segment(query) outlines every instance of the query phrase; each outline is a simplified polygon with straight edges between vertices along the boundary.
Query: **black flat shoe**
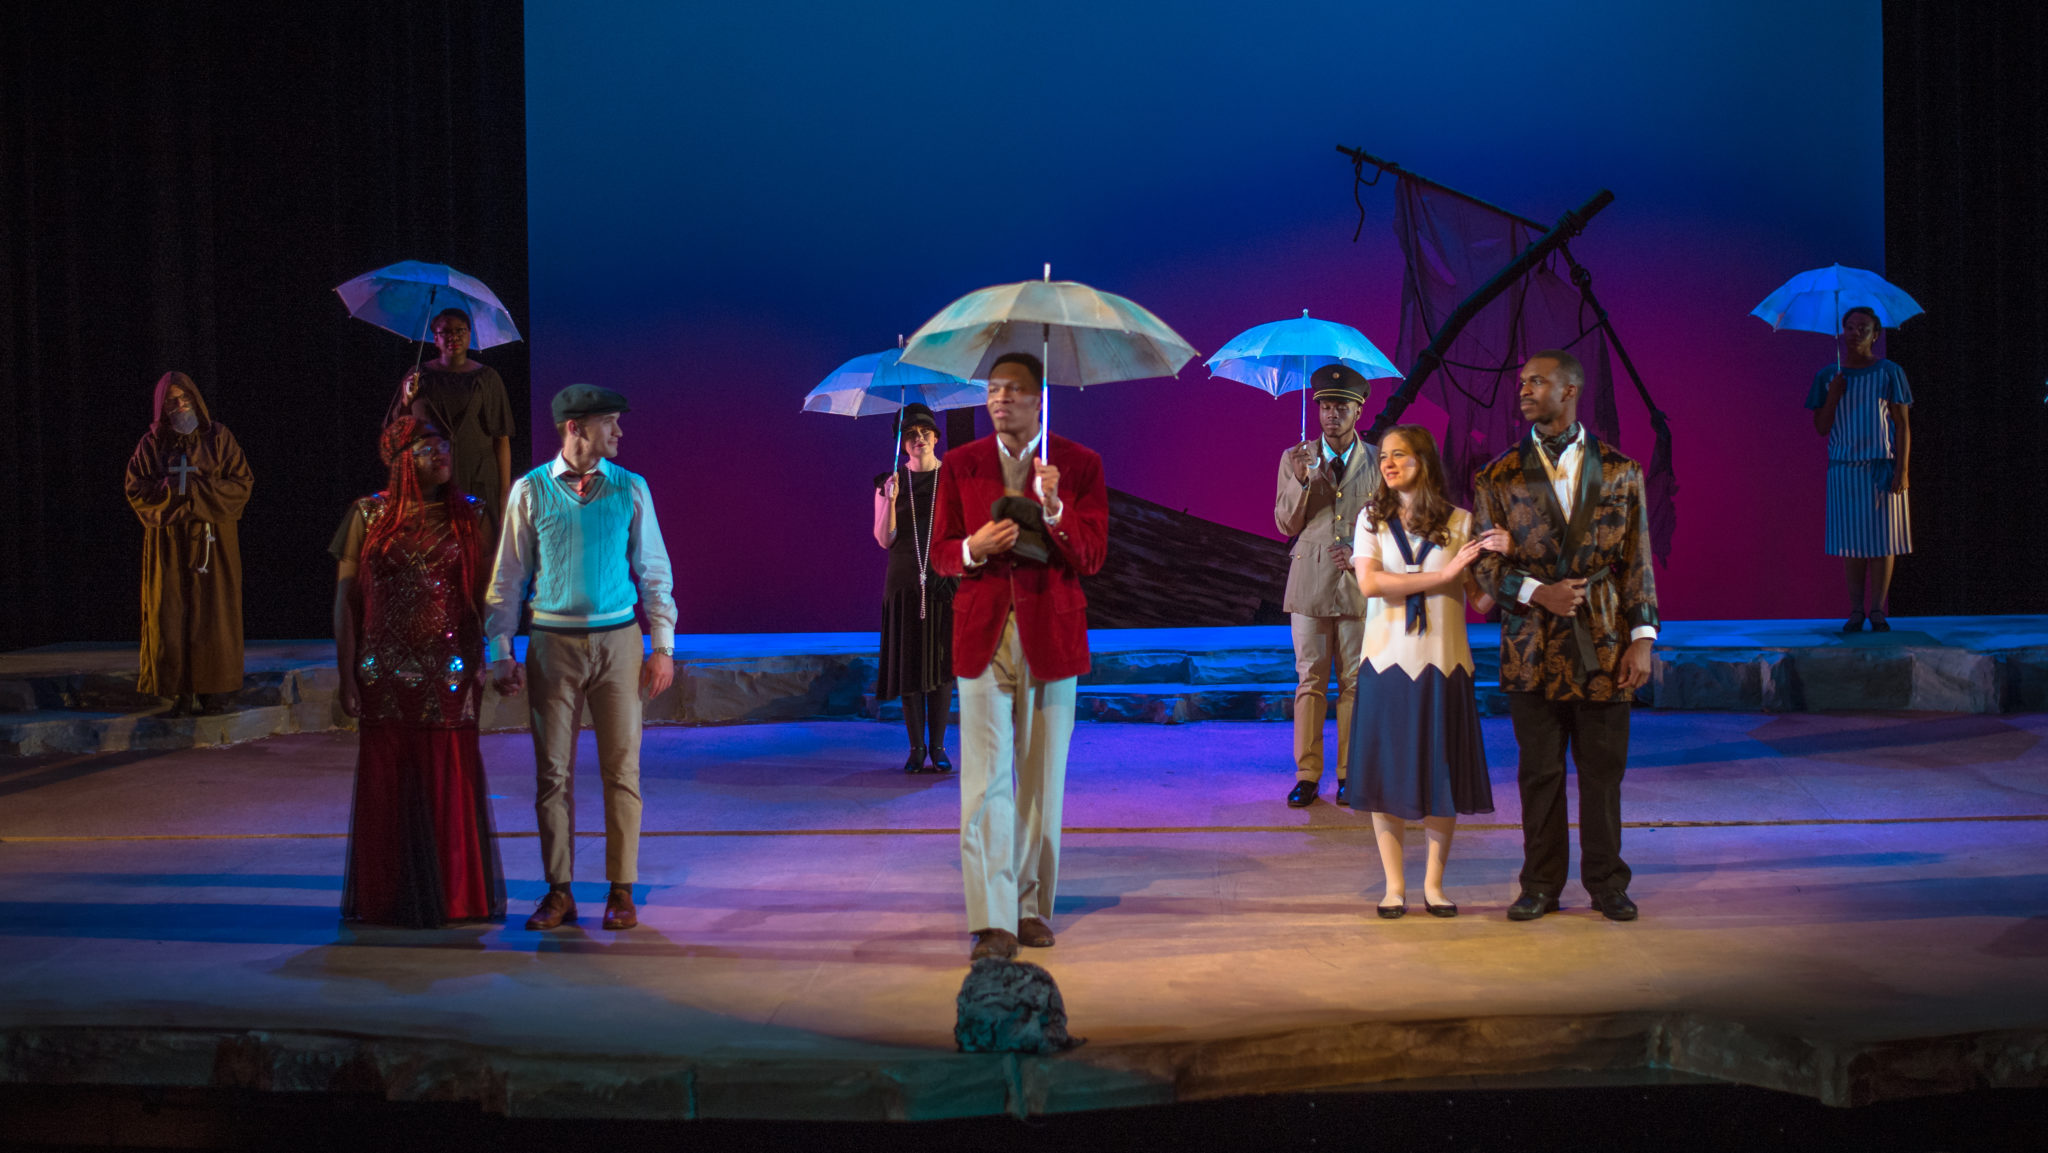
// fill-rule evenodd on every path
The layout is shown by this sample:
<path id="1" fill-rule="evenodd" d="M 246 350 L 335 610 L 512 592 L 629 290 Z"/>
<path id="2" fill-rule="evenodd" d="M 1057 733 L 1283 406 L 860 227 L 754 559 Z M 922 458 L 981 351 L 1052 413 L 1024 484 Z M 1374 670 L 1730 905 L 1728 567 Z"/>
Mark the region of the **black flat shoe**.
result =
<path id="1" fill-rule="evenodd" d="M 1425 910 L 1432 916 L 1442 918 L 1451 918 L 1458 916 L 1458 906 L 1454 903 L 1436 904 L 1428 903 L 1425 899 Z"/>
<path id="2" fill-rule="evenodd" d="M 942 774 L 954 772 L 954 767 L 943 747 L 935 747 L 930 751 L 929 760 L 933 771 Z"/>
<path id="3" fill-rule="evenodd" d="M 1348 805 L 1348 781 L 1340 779 L 1337 785 L 1334 800 L 1337 805 L 1342 806 Z"/>
<path id="4" fill-rule="evenodd" d="M 1314 803 L 1317 798 L 1317 783 L 1312 781 L 1298 781 L 1287 796 L 1287 803 L 1290 808 L 1304 808 Z"/>
<path id="5" fill-rule="evenodd" d="M 1404 916 L 1407 910 L 1405 900 L 1401 905 L 1376 905 L 1376 912 L 1381 919 L 1398 919 Z"/>
<path id="6" fill-rule="evenodd" d="M 1636 920 L 1639 914 L 1638 906 L 1630 899 L 1625 891 L 1617 891 L 1608 893 L 1591 895 L 1591 903 L 1603 916 L 1612 921 L 1625 922 Z"/>
<path id="7" fill-rule="evenodd" d="M 908 774 L 921 774 L 933 771 L 926 767 L 926 750 L 919 748 L 913 748 L 910 752 L 904 766 L 903 771 Z"/>
<path id="8" fill-rule="evenodd" d="M 1891 628 L 1887 616 L 1881 612 L 1873 612 L 1868 615 L 1870 629 L 1874 632 L 1890 632 Z"/>
<path id="9" fill-rule="evenodd" d="M 1556 897 L 1540 892 L 1524 891 L 1507 911 L 1506 916 L 1510 921 L 1530 921 L 1560 909 Z"/>
<path id="10" fill-rule="evenodd" d="M 1846 621 L 1841 630 L 1844 633 L 1859 633 L 1865 630 L 1866 615 L 1862 613 L 1857 613 Z"/>

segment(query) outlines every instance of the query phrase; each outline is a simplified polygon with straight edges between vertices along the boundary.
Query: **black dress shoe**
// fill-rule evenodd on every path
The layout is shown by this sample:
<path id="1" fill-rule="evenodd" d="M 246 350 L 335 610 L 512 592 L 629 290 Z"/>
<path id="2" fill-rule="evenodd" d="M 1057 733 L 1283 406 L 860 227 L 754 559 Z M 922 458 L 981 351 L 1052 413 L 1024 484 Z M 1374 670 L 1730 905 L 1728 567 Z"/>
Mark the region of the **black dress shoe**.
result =
<path id="1" fill-rule="evenodd" d="M 1298 781 L 1287 796 L 1287 803 L 1289 807 L 1298 808 L 1304 808 L 1314 803 L 1317 798 L 1317 782 L 1303 780 Z"/>
<path id="2" fill-rule="evenodd" d="M 1602 894 L 1592 894 L 1591 903 L 1603 916 L 1612 921 L 1623 922 L 1636 920 L 1639 913 L 1638 906 L 1630 899 L 1625 891 L 1616 891 Z"/>
<path id="3" fill-rule="evenodd" d="M 1539 892 L 1525 890 L 1509 908 L 1505 916 L 1511 921 L 1528 921 L 1537 919 L 1548 913 L 1557 911 L 1559 907 L 1557 899 L 1553 896 Z"/>
<path id="4" fill-rule="evenodd" d="M 912 747 L 903 769 L 906 774 L 920 774 L 932 771 L 926 767 L 926 750 L 918 747 Z"/>
<path id="5" fill-rule="evenodd" d="M 1425 909 L 1430 915 L 1441 918 L 1451 918 L 1458 916 L 1458 906 L 1454 903 L 1434 904 L 1425 901 Z"/>
<path id="6" fill-rule="evenodd" d="M 1406 915 L 1407 907 L 1405 901 L 1397 905 L 1376 905 L 1376 912 L 1381 919 L 1398 919 Z"/>
<path id="7" fill-rule="evenodd" d="M 953 772 L 954 768 L 944 748 L 935 746 L 930 750 L 929 759 L 933 771 L 943 774 Z"/>

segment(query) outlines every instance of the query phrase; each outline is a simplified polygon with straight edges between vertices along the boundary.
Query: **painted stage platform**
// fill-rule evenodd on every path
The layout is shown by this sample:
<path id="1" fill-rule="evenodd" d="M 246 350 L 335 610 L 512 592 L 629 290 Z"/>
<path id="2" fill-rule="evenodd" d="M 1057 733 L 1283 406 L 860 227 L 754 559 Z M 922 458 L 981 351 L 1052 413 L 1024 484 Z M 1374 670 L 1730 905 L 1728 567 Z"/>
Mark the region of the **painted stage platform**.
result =
<path id="1" fill-rule="evenodd" d="M 2048 616 L 1897 618 L 1893 632 L 1843 635 L 1835 621 L 1785 620 L 1668 623 L 1660 637 L 1653 680 L 1639 695 L 1639 703 L 1661 709 L 1781 712 L 1883 710 L 1989 714 L 2048 709 Z M 0 756 L 186 748 L 348 726 L 336 703 L 331 643 L 255 642 L 247 648 L 247 678 L 232 712 L 213 717 L 167 719 L 156 701 L 135 694 L 137 649 L 120 644 L 69 644 L 0 654 Z M 1207 720 L 1290 720 L 1295 678 L 1289 633 L 1285 627 L 1093 630 L 1093 670 L 1080 685 L 1080 716 L 1090 721 L 1179 723 Z M 677 638 L 677 683 L 646 707 L 650 724 L 739 724 L 834 718 L 896 718 L 896 705 L 873 700 L 878 646 L 873 633 L 694 634 Z M 1499 716 L 1497 627 L 1474 624 L 1471 633 L 1482 712 Z M 483 726 L 490 732 L 527 726 L 526 703 L 486 694 Z"/>
<path id="2" fill-rule="evenodd" d="M 1832 714 L 1637 710 L 1624 813 L 1641 921 L 1607 923 L 1570 887 L 1563 912 L 1523 926 L 1503 920 L 1520 854 L 1512 736 L 1504 718 L 1483 722 L 1497 811 L 1461 823 L 1446 882 L 1461 916 L 1383 921 L 1370 822 L 1327 803 L 1288 809 L 1290 728 L 1253 722 L 1079 725 L 1073 741 L 1055 947 L 1026 954 L 1055 974 L 1083 1048 L 1056 1057 L 966 1056 L 952 1051 L 953 998 L 967 969 L 952 779 L 902 775 L 900 727 L 840 720 L 650 728 L 643 757 L 642 928 L 602 932 L 599 841 L 581 842 L 581 926 L 543 935 L 519 927 L 540 890 L 530 741 L 520 732 L 482 738 L 515 918 L 508 924 L 429 932 L 347 929 L 336 923 L 356 741 L 332 730 L 210 748 L 14 758 L 0 768 L 0 1082 L 187 1086 L 466 1102 L 519 1117 L 885 1119 L 1038 1114 L 1290 1091 L 1735 1083 L 1845 1104 L 2048 1082 L 2048 713 Z M 590 734 L 584 734 L 578 828 L 602 829 Z"/>

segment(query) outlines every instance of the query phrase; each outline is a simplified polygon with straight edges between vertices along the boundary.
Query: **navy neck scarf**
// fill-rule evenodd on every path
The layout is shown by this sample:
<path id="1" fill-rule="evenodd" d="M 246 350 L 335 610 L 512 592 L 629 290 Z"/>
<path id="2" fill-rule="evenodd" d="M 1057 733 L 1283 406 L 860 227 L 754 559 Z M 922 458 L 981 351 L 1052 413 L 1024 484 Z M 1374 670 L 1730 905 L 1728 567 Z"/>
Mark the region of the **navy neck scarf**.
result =
<path id="1" fill-rule="evenodd" d="M 1404 522 L 1397 516 L 1393 522 L 1395 542 L 1401 554 L 1407 572 L 1420 573 L 1425 559 L 1435 543 L 1423 537 L 1418 549 L 1412 545 Z M 1405 600 L 1406 632 L 1418 635 L 1428 631 L 1427 595 L 1419 592 L 1408 595 Z"/>

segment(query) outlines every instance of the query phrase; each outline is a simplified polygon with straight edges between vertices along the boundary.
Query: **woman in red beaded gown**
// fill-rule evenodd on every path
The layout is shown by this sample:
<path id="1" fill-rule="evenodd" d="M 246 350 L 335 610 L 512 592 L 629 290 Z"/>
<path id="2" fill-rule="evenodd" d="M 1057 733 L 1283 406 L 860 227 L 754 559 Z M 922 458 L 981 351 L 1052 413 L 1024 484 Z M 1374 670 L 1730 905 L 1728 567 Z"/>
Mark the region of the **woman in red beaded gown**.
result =
<path id="1" fill-rule="evenodd" d="M 355 502 L 331 549 L 339 562 L 335 614 L 341 701 L 346 712 L 360 721 L 360 742 L 342 907 L 344 920 L 417 928 L 499 918 L 505 913 L 505 895 L 478 738 L 478 719 L 483 687 L 481 592 L 488 575 L 482 554 L 480 503 L 453 485 L 450 446 L 439 430 L 409 414 L 387 426 L 379 445 L 390 472 L 388 489 Z"/>

